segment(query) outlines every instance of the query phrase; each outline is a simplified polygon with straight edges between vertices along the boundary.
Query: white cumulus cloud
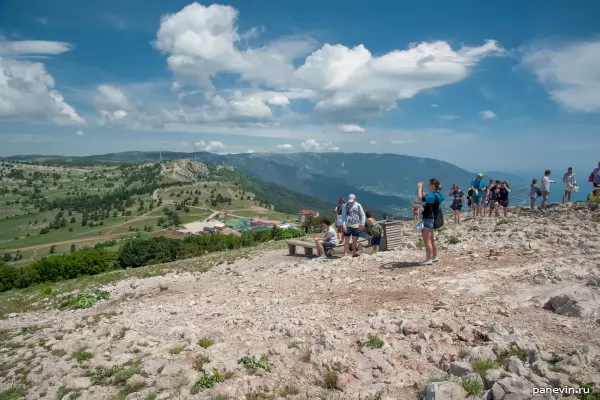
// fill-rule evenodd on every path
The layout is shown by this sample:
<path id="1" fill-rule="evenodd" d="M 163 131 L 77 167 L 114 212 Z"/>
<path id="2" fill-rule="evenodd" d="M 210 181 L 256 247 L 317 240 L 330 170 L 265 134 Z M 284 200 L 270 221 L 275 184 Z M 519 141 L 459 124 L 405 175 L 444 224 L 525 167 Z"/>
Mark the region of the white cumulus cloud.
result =
<path id="1" fill-rule="evenodd" d="M 496 113 L 490 110 L 484 110 L 479 113 L 480 118 L 486 120 L 494 119 L 497 117 Z"/>
<path id="2" fill-rule="evenodd" d="M 82 136 L 86 133 L 85 132 L 81 130 L 78 130 L 74 133 L 78 136 Z"/>
<path id="3" fill-rule="evenodd" d="M 195 143 L 194 145 L 198 150 L 205 151 L 210 152 L 208 151 L 220 150 L 224 149 L 225 145 L 222 142 L 218 141 L 212 141 L 208 142 L 208 143 L 203 140 L 200 141 Z"/>
<path id="4" fill-rule="evenodd" d="M 290 150 L 294 147 L 290 144 L 280 144 L 275 147 L 282 150 Z"/>
<path id="5" fill-rule="evenodd" d="M 46 70 L 44 64 L 25 60 L 18 60 L 0 57 L 0 117 L 15 118 L 23 118 L 49 122 L 62 125 L 73 124 L 85 124 L 85 120 L 77 114 L 74 108 L 65 101 L 61 93 L 54 89 L 55 85 L 54 79 Z"/>
<path id="6" fill-rule="evenodd" d="M 243 122 L 248 119 L 275 119 L 271 106 L 288 106 L 298 99 L 308 100 L 313 106 L 316 120 L 346 128 L 358 133 L 366 121 L 394 108 L 398 100 L 411 98 L 425 90 L 455 83 L 465 79 L 473 68 L 485 57 L 502 54 L 504 50 L 497 42 L 490 40 L 479 46 L 452 48 L 447 42 L 441 41 L 412 44 L 406 49 L 393 49 L 379 56 L 374 55 L 363 45 L 352 47 L 336 44 L 324 44 L 318 49 L 314 40 L 301 37 L 281 38 L 257 47 L 247 45 L 246 37 L 256 37 L 262 31 L 254 27 L 247 32 L 240 32 L 238 25 L 239 12 L 234 7 L 216 4 L 206 6 L 194 2 L 178 12 L 163 16 L 154 44 L 157 49 L 167 56 L 167 64 L 174 76 L 176 90 L 194 87 L 206 92 L 205 109 L 183 111 L 181 119 L 188 123 L 199 123 L 221 121 Z M 255 93 L 245 93 L 237 98 L 214 87 L 213 78 L 222 73 L 235 75 L 255 89 Z"/>
<path id="7" fill-rule="evenodd" d="M 600 112 L 600 52 L 600 39 L 581 41 L 560 45 L 539 44 L 525 50 L 523 64 L 532 70 L 538 80 L 548 91 L 552 99 L 570 110 L 588 112 Z"/>
<path id="8" fill-rule="evenodd" d="M 341 125 L 337 128 L 341 131 L 348 133 L 362 133 L 366 131 L 364 128 L 358 125 Z"/>
<path id="9" fill-rule="evenodd" d="M 301 148 L 305 150 L 312 151 L 320 151 L 327 150 L 334 151 L 338 151 L 341 149 L 337 146 L 336 146 L 330 142 L 326 141 L 319 142 L 314 139 L 308 139 L 300 144 Z"/>
<path id="10" fill-rule="evenodd" d="M 374 140 L 372 140 L 368 143 L 371 145 L 375 145 L 378 143 Z"/>

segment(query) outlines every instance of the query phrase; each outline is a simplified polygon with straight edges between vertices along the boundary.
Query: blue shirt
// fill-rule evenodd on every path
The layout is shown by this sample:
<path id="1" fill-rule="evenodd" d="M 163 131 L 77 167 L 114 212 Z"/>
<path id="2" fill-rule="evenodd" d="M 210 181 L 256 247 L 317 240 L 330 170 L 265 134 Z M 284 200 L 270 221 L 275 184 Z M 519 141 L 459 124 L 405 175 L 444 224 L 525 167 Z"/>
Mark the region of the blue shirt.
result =
<path id="1" fill-rule="evenodd" d="M 477 189 L 477 192 L 473 192 L 472 197 L 479 198 L 482 196 L 482 188 L 486 187 L 486 183 L 483 180 L 479 181 L 476 179 L 475 179 L 471 182 L 471 186 L 475 189 Z"/>

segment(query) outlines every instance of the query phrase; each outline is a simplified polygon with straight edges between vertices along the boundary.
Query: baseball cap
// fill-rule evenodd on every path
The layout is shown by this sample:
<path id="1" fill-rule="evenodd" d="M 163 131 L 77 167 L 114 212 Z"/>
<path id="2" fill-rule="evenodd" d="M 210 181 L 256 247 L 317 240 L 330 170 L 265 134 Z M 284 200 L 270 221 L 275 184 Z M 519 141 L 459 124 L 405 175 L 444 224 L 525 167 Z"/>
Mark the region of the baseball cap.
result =
<path id="1" fill-rule="evenodd" d="M 348 197 L 348 201 L 350 202 L 354 202 L 356 197 L 354 194 L 350 194 Z"/>
<path id="2" fill-rule="evenodd" d="M 478 177 L 482 177 L 485 175 L 482 173 L 478 173 L 477 177 L 478 175 Z"/>

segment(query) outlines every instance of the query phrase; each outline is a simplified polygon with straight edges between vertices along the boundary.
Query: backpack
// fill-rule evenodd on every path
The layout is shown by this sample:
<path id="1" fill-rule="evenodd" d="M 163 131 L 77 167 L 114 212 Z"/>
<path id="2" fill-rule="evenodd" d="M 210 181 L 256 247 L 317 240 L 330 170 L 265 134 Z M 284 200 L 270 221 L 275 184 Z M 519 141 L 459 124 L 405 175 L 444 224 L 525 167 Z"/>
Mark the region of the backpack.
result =
<path id="1" fill-rule="evenodd" d="M 434 229 L 438 229 L 442 227 L 444 225 L 444 221 L 443 212 L 441 211 L 441 207 L 440 200 L 438 196 L 436 196 L 437 212 L 434 213 L 434 223 L 433 227 Z"/>
<path id="2" fill-rule="evenodd" d="M 542 196 L 542 193 L 540 188 L 538 186 L 537 191 L 537 196 Z"/>
<path id="3" fill-rule="evenodd" d="M 589 183 L 594 182 L 594 174 L 593 172 L 589 175 L 588 180 Z"/>

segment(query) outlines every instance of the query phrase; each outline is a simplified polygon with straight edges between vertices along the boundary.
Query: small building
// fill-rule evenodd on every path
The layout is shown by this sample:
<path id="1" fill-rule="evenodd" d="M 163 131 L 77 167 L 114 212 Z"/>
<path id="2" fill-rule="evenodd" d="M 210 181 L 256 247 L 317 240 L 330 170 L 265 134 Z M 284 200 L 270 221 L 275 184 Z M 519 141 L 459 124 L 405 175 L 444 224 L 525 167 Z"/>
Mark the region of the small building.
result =
<path id="1" fill-rule="evenodd" d="M 241 218 L 231 221 L 225 222 L 225 225 L 232 229 L 237 230 L 244 230 L 251 226 L 252 220 L 248 218 Z"/>
<path id="2" fill-rule="evenodd" d="M 313 210 L 300 210 L 298 214 L 299 216 L 299 220 L 303 223 L 306 217 L 306 216 L 310 215 L 316 217 L 320 216 L 319 215 L 319 211 Z"/>

